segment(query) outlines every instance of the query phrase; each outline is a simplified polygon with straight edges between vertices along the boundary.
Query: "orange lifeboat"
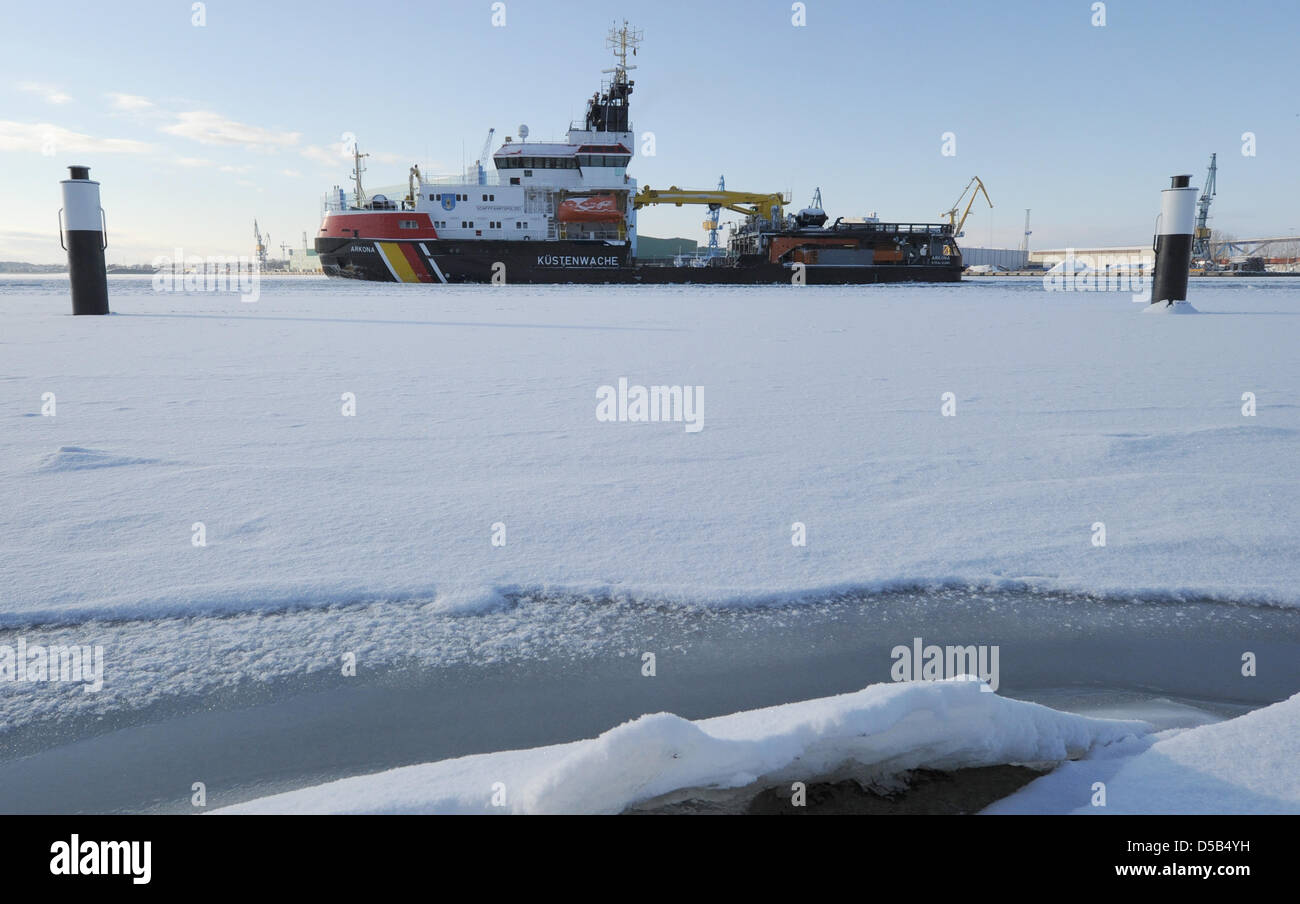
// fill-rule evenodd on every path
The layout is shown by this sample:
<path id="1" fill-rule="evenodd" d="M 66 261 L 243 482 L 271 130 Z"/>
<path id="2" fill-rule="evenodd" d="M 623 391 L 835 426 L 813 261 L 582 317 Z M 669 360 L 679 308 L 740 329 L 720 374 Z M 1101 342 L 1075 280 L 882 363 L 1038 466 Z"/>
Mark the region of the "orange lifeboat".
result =
<path id="1" fill-rule="evenodd" d="M 624 215 L 618 207 L 617 200 L 613 195 L 603 194 L 567 199 L 560 204 L 557 211 L 557 219 L 562 223 L 621 223 L 624 219 Z"/>

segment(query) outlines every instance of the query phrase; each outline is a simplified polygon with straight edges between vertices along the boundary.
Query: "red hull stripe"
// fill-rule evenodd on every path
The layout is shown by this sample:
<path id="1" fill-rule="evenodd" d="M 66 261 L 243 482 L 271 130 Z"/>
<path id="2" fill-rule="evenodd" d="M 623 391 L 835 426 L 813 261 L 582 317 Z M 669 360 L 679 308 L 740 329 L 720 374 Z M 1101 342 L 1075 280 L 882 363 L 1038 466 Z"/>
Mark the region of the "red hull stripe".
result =
<path id="1" fill-rule="evenodd" d="M 326 214 L 318 235 L 322 237 L 333 237 L 396 241 L 437 239 L 437 232 L 428 213 L 410 211 L 392 212 L 351 211 L 338 213 L 332 212 Z"/>

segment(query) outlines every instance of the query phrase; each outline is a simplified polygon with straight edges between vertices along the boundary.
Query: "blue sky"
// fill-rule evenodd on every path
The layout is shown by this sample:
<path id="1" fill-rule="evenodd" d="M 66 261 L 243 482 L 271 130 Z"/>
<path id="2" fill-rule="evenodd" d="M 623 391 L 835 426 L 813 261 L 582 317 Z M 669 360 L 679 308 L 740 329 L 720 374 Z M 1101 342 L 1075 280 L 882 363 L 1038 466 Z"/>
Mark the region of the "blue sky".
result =
<path id="1" fill-rule="evenodd" d="M 794 27 L 789 0 L 733 2 L 505 0 L 506 27 L 493 27 L 491 2 L 206 2 L 206 25 L 195 28 L 190 0 L 124 0 L 116 3 L 32 4 L 6 22 L 0 72 L 0 259 L 57 262 L 58 183 L 70 163 L 88 163 L 103 186 L 113 262 L 147 261 L 180 245 L 190 254 L 250 254 L 255 216 L 276 247 L 318 227 L 320 196 L 350 170 L 337 148 L 343 133 L 354 132 L 370 158 L 369 186 L 402 184 L 413 161 L 429 172 L 452 172 L 475 157 L 490 126 L 500 138 L 527 122 L 534 138 L 560 137 L 611 62 L 603 38 L 612 21 L 626 18 L 645 31 L 633 101 L 634 128 L 655 133 L 656 155 L 632 161 L 641 185 L 711 188 L 722 173 L 731 189 L 790 190 L 801 207 L 819 185 L 831 216 L 877 212 L 885 219 L 934 221 L 975 173 L 986 182 L 996 209 L 978 206 L 967 226 L 966 245 L 1016 246 L 1029 206 L 1036 248 L 1147 242 L 1168 175 L 1187 171 L 1200 186 L 1211 151 L 1219 153 L 1219 187 L 1212 225 L 1242 237 L 1300 233 L 1300 102 L 1293 89 L 1300 6 L 1270 2 L 1107 2 L 1105 27 L 1093 26 L 1092 0 L 894 3 L 805 0 L 807 26 Z M 642 210 L 641 234 L 702 237 L 699 208 Z M 944 132 L 956 134 L 956 156 L 941 154 Z M 1242 135 L 1256 135 L 1256 156 L 1242 156 Z"/>

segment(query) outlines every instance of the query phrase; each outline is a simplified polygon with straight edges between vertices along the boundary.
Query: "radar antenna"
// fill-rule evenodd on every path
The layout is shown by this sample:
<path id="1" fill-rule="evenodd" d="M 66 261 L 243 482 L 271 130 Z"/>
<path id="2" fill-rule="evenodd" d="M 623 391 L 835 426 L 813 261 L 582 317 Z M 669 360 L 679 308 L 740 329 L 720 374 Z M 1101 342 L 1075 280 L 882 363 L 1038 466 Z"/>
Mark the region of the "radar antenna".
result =
<path id="1" fill-rule="evenodd" d="M 588 101 L 584 128 L 588 131 L 599 132 L 626 133 L 632 131 L 629 116 L 629 99 L 635 84 L 628 76 L 628 72 L 636 68 L 628 63 L 628 54 L 635 56 L 643 37 L 643 30 L 630 27 L 625 20 L 621 27 L 612 26 L 606 38 L 606 45 L 615 55 L 615 68 L 602 70 L 602 74 L 608 74 L 612 76 L 608 82 L 602 83 L 602 90 L 593 95 Z"/>
<path id="2" fill-rule="evenodd" d="M 634 57 L 643 39 L 643 30 L 629 27 L 628 23 L 625 19 L 621 27 L 611 27 L 606 38 L 606 45 L 608 49 L 612 50 L 617 62 L 614 69 L 601 70 L 605 73 L 613 73 L 615 82 L 626 81 L 626 72 L 637 67 L 628 65 L 627 61 L 629 50 Z"/>

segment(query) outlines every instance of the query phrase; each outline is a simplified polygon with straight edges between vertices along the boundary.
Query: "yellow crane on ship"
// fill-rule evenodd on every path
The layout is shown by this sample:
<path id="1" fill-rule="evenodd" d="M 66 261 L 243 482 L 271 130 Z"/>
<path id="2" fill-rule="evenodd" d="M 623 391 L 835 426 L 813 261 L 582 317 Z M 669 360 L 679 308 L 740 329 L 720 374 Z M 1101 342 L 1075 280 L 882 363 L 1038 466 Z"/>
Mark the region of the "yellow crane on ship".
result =
<path id="1" fill-rule="evenodd" d="M 785 205 L 790 203 L 790 198 L 782 193 L 752 193 L 717 189 L 709 190 L 684 190 L 672 185 L 668 190 L 655 190 L 647 186 L 638 191 L 632 198 L 635 210 L 653 204 L 672 204 L 679 207 L 684 204 L 704 205 L 713 210 L 727 209 L 744 215 L 777 221 L 782 218 Z"/>
<path id="2" fill-rule="evenodd" d="M 978 176 L 974 176 L 963 190 L 951 209 L 939 215 L 948 218 L 955 237 L 961 237 L 964 225 L 971 212 L 974 203 L 978 195 L 982 192 L 991 210 L 994 206 L 982 181 Z M 971 192 L 969 201 L 961 215 L 960 221 L 956 217 L 962 201 L 966 198 L 967 192 Z M 971 191 L 973 185 L 975 190 Z"/>

